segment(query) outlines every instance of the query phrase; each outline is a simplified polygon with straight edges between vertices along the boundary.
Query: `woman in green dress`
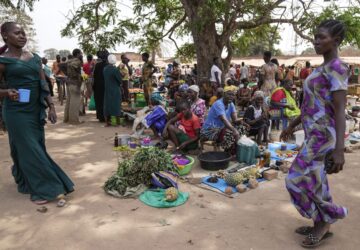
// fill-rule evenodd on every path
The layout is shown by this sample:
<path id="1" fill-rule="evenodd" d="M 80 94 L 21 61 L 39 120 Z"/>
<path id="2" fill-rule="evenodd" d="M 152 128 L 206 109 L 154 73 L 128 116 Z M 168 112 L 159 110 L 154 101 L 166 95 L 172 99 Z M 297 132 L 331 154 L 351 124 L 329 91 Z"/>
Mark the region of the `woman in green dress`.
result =
<path id="1" fill-rule="evenodd" d="M 116 56 L 112 54 L 108 56 L 108 60 L 109 64 L 105 67 L 103 72 L 104 74 L 105 89 L 104 102 L 104 114 L 106 122 L 106 126 L 111 126 L 111 116 L 116 116 L 117 126 L 120 122 L 121 110 L 121 88 L 122 78 L 119 69 L 115 67 L 116 61 Z"/>
<path id="2" fill-rule="evenodd" d="M 57 119 L 55 109 L 45 79 L 41 64 L 41 58 L 37 55 L 24 50 L 23 49 L 27 41 L 26 35 L 23 29 L 19 24 L 12 22 L 7 22 L 1 25 L 1 35 L 6 45 L 0 48 L 0 79 L 4 79 L 9 89 L 0 90 L 0 97 L 5 97 L 3 105 L 3 116 L 8 133 L 11 152 L 11 156 L 13 160 L 12 173 L 18 186 L 18 192 L 26 194 L 30 194 L 30 199 L 37 204 L 44 204 L 73 191 L 74 184 L 55 162 L 51 159 L 46 150 L 45 143 L 44 126 L 46 122 L 46 115 L 45 110 L 49 106 L 48 119 L 54 124 Z M 21 100 L 19 93 L 19 89 L 23 89 L 30 90 L 30 98 L 27 100 Z"/>

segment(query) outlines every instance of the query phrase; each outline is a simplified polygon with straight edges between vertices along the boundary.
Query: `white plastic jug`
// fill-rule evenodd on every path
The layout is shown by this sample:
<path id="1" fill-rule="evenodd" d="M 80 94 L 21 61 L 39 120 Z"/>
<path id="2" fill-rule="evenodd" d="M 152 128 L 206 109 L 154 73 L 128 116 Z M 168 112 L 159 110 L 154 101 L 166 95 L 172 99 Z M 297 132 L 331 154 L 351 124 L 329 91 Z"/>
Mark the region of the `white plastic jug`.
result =
<path id="1" fill-rule="evenodd" d="M 296 143 L 297 146 L 301 146 L 303 144 L 305 135 L 304 130 L 300 130 L 295 132 L 294 131 Z"/>

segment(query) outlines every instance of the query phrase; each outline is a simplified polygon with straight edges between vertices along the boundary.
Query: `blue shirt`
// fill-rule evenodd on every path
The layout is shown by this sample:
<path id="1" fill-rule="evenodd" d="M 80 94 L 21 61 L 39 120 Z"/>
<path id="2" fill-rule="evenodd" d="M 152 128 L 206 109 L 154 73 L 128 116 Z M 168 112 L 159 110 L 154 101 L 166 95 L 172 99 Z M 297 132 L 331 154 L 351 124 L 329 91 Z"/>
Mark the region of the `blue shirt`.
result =
<path id="1" fill-rule="evenodd" d="M 217 128 L 222 128 L 226 125 L 221 121 L 220 116 L 224 115 L 230 122 L 231 120 L 231 114 L 237 111 L 233 103 L 228 104 L 226 108 L 223 101 L 223 97 L 214 103 L 210 109 L 207 117 L 203 126 L 203 128 L 207 129 L 216 127 Z"/>

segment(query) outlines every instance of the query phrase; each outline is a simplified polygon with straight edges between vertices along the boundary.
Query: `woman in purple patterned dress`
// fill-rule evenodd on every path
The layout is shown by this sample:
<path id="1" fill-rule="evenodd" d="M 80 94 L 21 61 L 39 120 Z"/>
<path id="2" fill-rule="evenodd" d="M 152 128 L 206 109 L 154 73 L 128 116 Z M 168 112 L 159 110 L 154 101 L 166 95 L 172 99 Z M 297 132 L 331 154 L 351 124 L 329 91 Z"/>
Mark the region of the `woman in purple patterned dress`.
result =
<path id="1" fill-rule="evenodd" d="M 338 48 L 345 36 L 345 25 L 335 19 L 322 22 L 316 30 L 314 44 L 317 54 L 323 55 L 324 61 L 306 80 L 303 87 L 304 99 L 300 116 L 292 122 L 288 128 L 281 135 L 281 139 L 286 140 L 291 136 L 295 127 L 301 122 L 305 131 L 305 140 L 296 159 L 293 164 L 286 179 L 286 186 L 290 194 L 293 203 L 302 216 L 313 220 L 314 227 L 299 227 L 295 232 L 307 236 L 302 243 L 302 247 L 315 247 L 321 244 L 323 240 L 333 235 L 329 231 L 330 225 L 343 218 L 347 216 L 347 209 L 334 203 L 330 194 L 327 178 L 327 174 L 337 173 L 343 169 L 344 160 L 345 109 L 347 84 L 349 76 L 349 68 L 338 57 Z M 324 163 L 327 155 L 332 162 L 326 169 Z"/>

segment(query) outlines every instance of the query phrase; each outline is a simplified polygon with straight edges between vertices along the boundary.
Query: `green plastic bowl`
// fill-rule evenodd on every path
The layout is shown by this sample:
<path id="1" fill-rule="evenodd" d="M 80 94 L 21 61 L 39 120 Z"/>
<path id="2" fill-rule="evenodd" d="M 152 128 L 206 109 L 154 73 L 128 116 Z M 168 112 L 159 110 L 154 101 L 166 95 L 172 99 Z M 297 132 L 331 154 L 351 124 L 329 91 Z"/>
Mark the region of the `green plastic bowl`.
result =
<path id="1" fill-rule="evenodd" d="M 191 170 L 193 166 L 195 161 L 193 157 L 187 156 L 186 156 L 190 161 L 191 162 L 186 165 L 181 169 L 178 168 L 177 171 L 180 176 L 187 175 Z"/>

